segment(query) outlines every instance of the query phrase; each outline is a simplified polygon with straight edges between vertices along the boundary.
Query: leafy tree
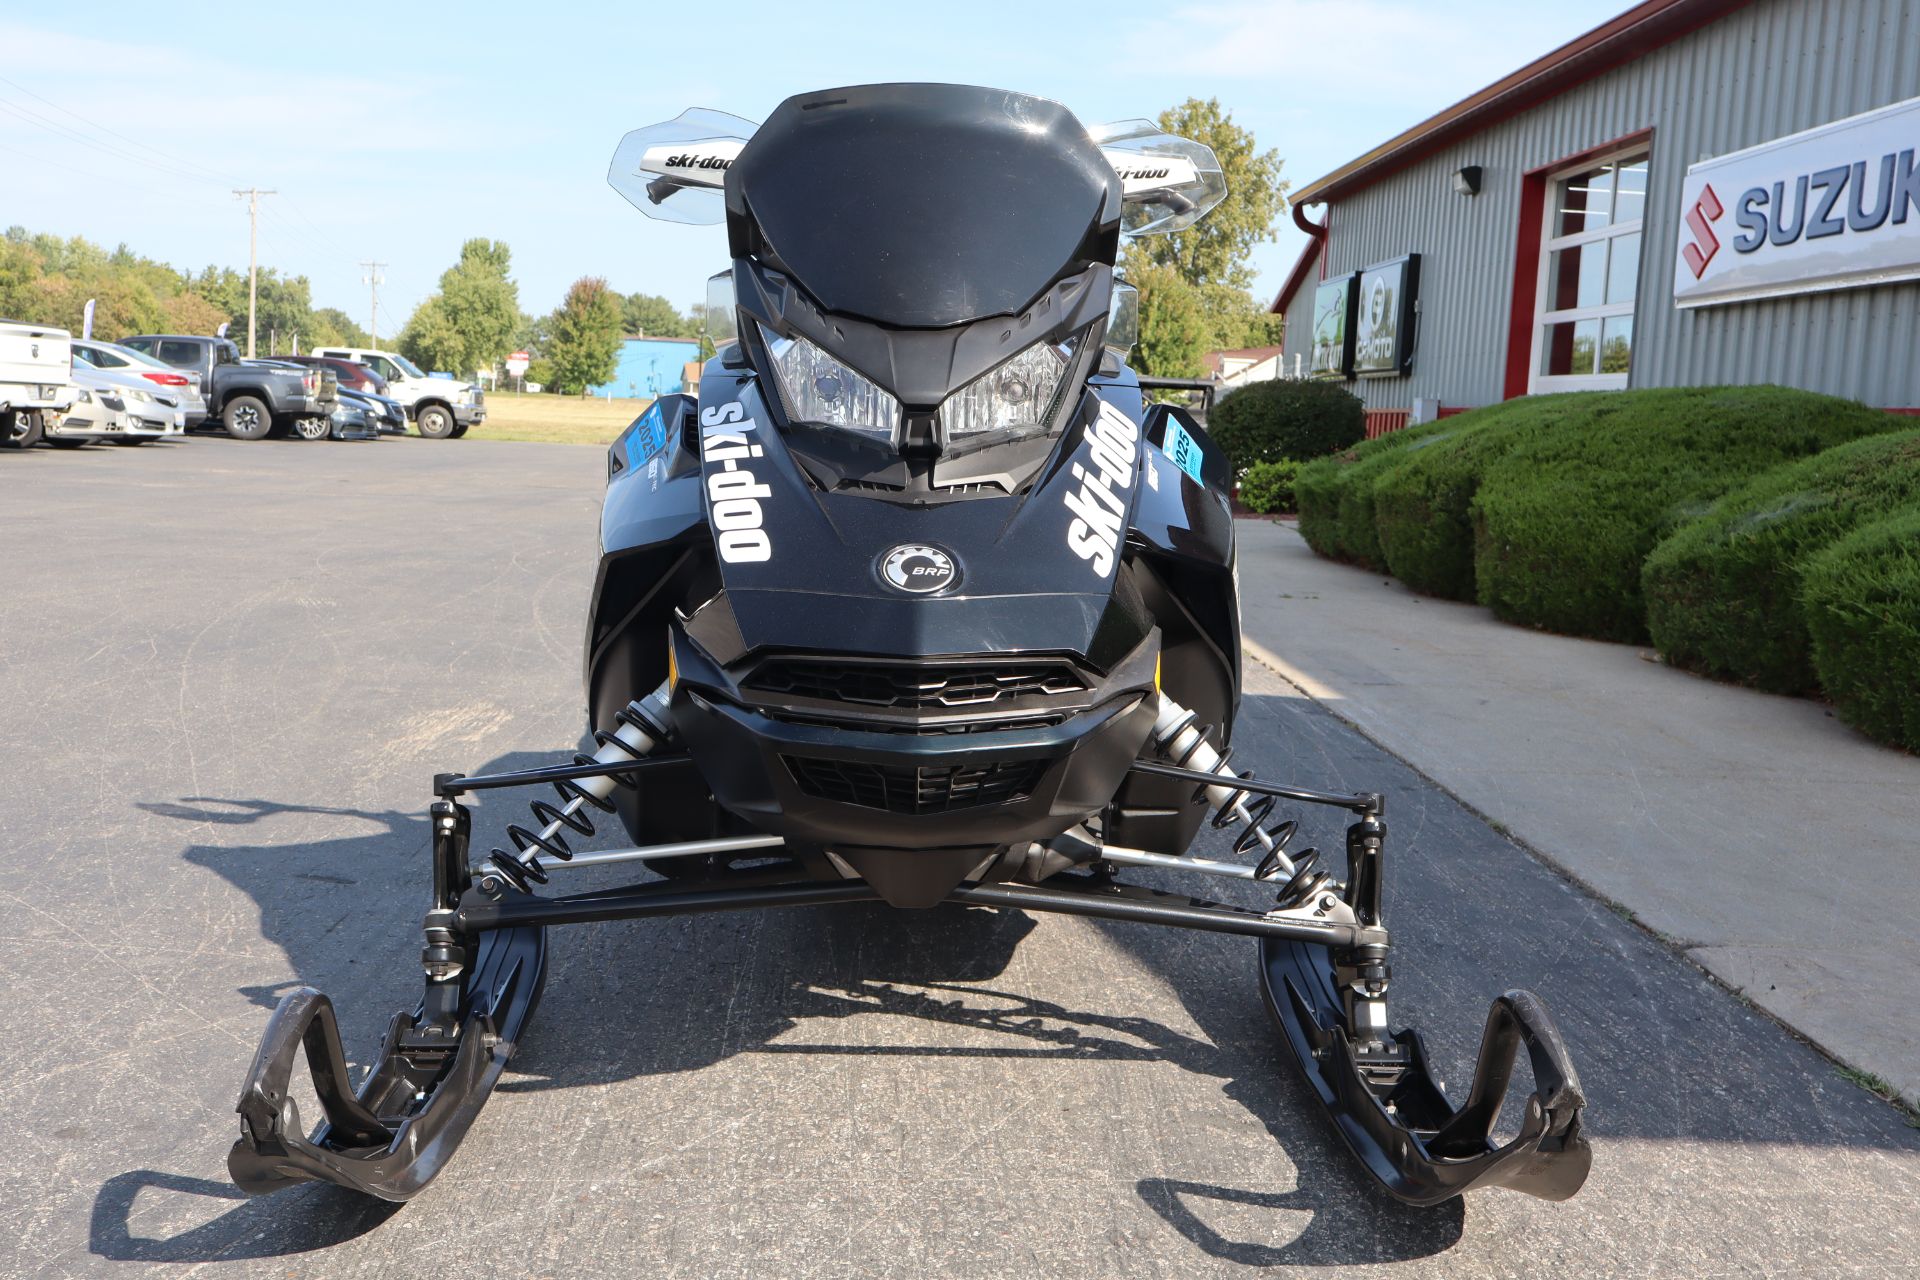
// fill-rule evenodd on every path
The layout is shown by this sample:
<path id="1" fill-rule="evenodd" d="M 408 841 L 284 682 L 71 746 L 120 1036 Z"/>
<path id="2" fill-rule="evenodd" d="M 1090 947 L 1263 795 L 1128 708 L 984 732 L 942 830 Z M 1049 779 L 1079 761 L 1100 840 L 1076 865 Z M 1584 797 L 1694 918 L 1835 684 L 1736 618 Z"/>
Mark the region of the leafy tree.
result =
<path id="1" fill-rule="evenodd" d="M 498 362 L 514 349 L 513 342 L 523 322 L 518 303 L 517 287 L 508 275 L 512 256 L 505 242 L 473 237 L 463 244 L 458 261 L 440 276 L 440 290 L 420 303 L 396 341 L 402 353 L 422 367 L 467 375 Z"/>
<path id="2" fill-rule="evenodd" d="M 306 328 L 300 332 L 303 349 L 321 346 L 367 347 L 371 345 L 371 337 L 346 312 L 338 308 L 316 308 L 311 314 Z"/>
<path id="3" fill-rule="evenodd" d="M 1274 224 L 1287 208 L 1287 182 L 1281 176 L 1282 161 L 1275 150 L 1258 151 L 1253 134 L 1235 124 L 1216 99 L 1190 99 L 1159 114 L 1156 122 L 1166 132 L 1211 146 L 1222 167 L 1228 192 L 1222 202 L 1194 227 L 1169 235 L 1141 237 L 1129 243 L 1125 259 L 1128 279 L 1149 265 L 1172 269 L 1197 291 L 1197 302 L 1205 319 L 1207 350 L 1277 344 L 1280 317 L 1270 317 L 1249 292 L 1255 275 L 1248 260 L 1253 247 L 1274 237 Z"/>
<path id="4" fill-rule="evenodd" d="M 166 332 L 184 334 L 210 335 L 228 318 L 219 308 L 197 293 L 184 290 L 165 299 L 163 303 L 165 318 L 162 328 Z"/>
<path id="5" fill-rule="evenodd" d="M 625 297 L 622 306 L 623 329 L 627 335 L 653 337 L 695 337 L 694 326 L 676 310 L 669 300 L 659 295 L 636 293 Z"/>
<path id="6" fill-rule="evenodd" d="M 602 277 L 583 277 L 575 281 L 551 321 L 551 336 L 545 356 L 552 362 L 554 383 L 563 394 L 581 394 L 591 386 L 609 381 L 615 373 L 621 342 L 621 300 Z"/>
<path id="7" fill-rule="evenodd" d="M 1150 266 L 1130 271 L 1128 279 L 1140 293 L 1139 341 L 1134 359 L 1135 367 L 1143 374 L 1158 377 L 1196 378 L 1202 375 L 1202 357 L 1208 349 L 1211 334 L 1201 294 L 1172 267 Z"/>

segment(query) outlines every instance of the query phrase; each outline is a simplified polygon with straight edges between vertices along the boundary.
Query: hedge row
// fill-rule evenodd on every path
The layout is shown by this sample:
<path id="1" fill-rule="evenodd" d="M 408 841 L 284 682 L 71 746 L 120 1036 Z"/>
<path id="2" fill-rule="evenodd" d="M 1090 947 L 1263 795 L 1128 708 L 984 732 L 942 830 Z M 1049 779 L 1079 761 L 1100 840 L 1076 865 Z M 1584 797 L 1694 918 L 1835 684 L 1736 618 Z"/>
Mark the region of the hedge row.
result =
<path id="1" fill-rule="evenodd" d="M 1632 642 L 1647 637 L 1641 566 L 1659 540 L 1728 491 L 1767 469 L 1859 437 L 1899 429 L 1900 421 L 1852 402 L 1776 387 L 1663 389 L 1542 396 L 1512 401 L 1384 437 L 1303 469 L 1298 487 L 1303 535 L 1323 554 L 1399 574 L 1418 589 L 1486 604 L 1505 620 L 1561 632 Z"/>
<path id="2" fill-rule="evenodd" d="M 1802 571 L 1804 619 L 1811 636 L 1814 669 L 1841 718 L 1869 735 L 1920 753 L 1920 511 L 1908 511 L 1858 529 L 1809 558 Z"/>
<path id="3" fill-rule="evenodd" d="M 1257 463 L 1315 459 L 1356 444 L 1363 438 L 1365 411 L 1362 401 L 1337 383 L 1294 379 L 1277 379 L 1252 383 L 1227 395 L 1209 412 L 1208 433 L 1227 455 L 1236 475 Z"/>
<path id="4" fill-rule="evenodd" d="M 1920 429 L 1846 443 L 1801 462 L 1769 471 L 1721 500 L 1705 516 L 1681 527 L 1648 557 L 1642 578 L 1652 639 L 1669 663 L 1780 693 L 1807 693 L 1821 684 L 1801 603 L 1808 561 L 1851 532 L 1902 512 L 1920 511 Z"/>

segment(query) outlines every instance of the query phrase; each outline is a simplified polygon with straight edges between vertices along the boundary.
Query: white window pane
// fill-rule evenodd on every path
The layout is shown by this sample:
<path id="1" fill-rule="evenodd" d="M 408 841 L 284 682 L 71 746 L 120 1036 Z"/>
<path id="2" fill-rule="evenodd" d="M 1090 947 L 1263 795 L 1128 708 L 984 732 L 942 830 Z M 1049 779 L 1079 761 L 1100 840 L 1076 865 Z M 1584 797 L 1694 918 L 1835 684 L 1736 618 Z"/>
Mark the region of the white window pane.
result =
<path id="1" fill-rule="evenodd" d="M 1607 242 L 1601 241 L 1556 251 L 1551 255 L 1549 265 L 1549 284 L 1546 309 L 1552 311 L 1601 305 L 1607 274 Z"/>
<path id="2" fill-rule="evenodd" d="M 1599 369 L 1602 374 L 1625 374 L 1630 368 L 1632 342 L 1633 316 L 1618 316 L 1605 319 L 1600 343 Z"/>
<path id="3" fill-rule="evenodd" d="M 1544 327 L 1539 374 L 1549 376 L 1583 376 L 1595 373 L 1595 361 L 1600 335 L 1600 320 L 1583 320 L 1553 324 Z"/>
<path id="4" fill-rule="evenodd" d="M 1647 159 L 1642 157 L 1623 162 L 1618 168 L 1616 178 L 1617 192 L 1614 219 L 1615 223 L 1632 221 L 1643 217 L 1645 197 L 1647 186 Z"/>
<path id="5" fill-rule="evenodd" d="M 1610 241 L 1611 251 L 1605 294 L 1607 303 L 1631 302 L 1635 299 L 1641 247 L 1641 233 L 1635 233 L 1615 237 Z"/>
<path id="6" fill-rule="evenodd" d="M 1603 167 L 1570 176 L 1556 184 L 1556 211 L 1554 236 L 1561 236 L 1603 228 L 1609 224 L 1614 174 L 1610 168 Z"/>

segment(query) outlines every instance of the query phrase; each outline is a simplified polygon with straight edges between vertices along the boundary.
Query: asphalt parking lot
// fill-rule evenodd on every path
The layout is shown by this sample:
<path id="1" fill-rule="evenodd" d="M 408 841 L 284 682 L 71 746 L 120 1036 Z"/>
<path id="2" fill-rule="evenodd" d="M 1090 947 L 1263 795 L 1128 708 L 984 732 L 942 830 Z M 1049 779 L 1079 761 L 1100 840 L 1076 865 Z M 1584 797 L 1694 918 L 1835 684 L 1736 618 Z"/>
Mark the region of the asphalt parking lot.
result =
<path id="1" fill-rule="evenodd" d="M 1585 1079 L 1596 1167 L 1583 1194 L 1559 1206 L 1496 1191 L 1430 1211 L 1401 1209 L 1362 1180 L 1296 1082 L 1259 1001 L 1251 941 L 1055 917 L 849 908 L 592 925 L 556 934 L 546 996 L 513 1069 L 445 1176 L 404 1209 L 313 1186 L 249 1201 L 225 1180 L 237 1085 L 277 996 L 304 981 L 336 998 L 351 1051 L 370 1052 L 390 1013 L 416 999 L 429 780 L 437 770 L 528 767 L 580 738 L 579 632 L 593 571 L 602 453 L 570 446 L 406 439 L 357 445 L 193 439 L 169 446 L 0 455 L 0 802 L 8 823 L 0 1045 L 0 1275 L 524 1275 L 1197 1276 L 1248 1272 L 1401 1276 L 1880 1276 L 1920 1271 L 1920 1131 L 1777 1028 L 1262 668 L 1252 667 L 1236 760 L 1269 776 L 1391 793 L 1395 1020 L 1423 1026 L 1450 1081 L 1463 1081 L 1490 996 L 1529 985 L 1552 1002 Z M 480 806 L 478 844 L 522 814 L 503 797 Z M 1309 813 L 1307 837 L 1337 847 L 1337 817 Z"/>

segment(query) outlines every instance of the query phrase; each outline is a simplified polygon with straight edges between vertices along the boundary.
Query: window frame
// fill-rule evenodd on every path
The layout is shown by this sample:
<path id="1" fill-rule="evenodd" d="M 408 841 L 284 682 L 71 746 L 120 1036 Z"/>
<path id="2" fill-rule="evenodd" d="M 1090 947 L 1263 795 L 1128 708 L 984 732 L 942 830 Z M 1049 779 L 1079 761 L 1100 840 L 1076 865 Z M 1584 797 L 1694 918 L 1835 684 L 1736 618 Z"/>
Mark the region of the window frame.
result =
<path id="1" fill-rule="evenodd" d="M 1634 322 L 1641 294 L 1641 277 L 1647 264 L 1645 229 L 1647 199 L 1651 197 L 1651 145 L 1645 138 L 1632 143 L 1556 167 L 1544 175 L 1545 197 L 1543 201 L 1527 370 L 1527 394 L 1573 391 L 1627 389 L 1632 375 L 1631 355 L 1628 370 L 1620 373 L 1548 374 L 1540 372 L 1547 333 L 1553 325 L 1589 320 L 1600 322 L 1595 354 L 1596 371 L 1604 350 L 1605 320 L 1623 316 Z M 1623 303 L 1603 303 L 1582 307 L 1549 309 L 1548 303 L 1554 284 L 1553 255 L 1560 250 L 1606 243 L 1636 233 L 1641 237 L 1633 300 Z M 1649 189 L 1641 193 L 1641 216 L 1627 221 L 1610 221 L 1603 227 L 1560 235 L 1554 234 L 1560 211 L 1554 194 L 1559 183 L 1580 173 L 1604 167 L 1622 166 L 1636 161 L 1645 162 Z M 1601 276 L 1603 294 L 1611 266 L 1610 261 Z M 1617 177 L 1608 198 L 1618 203 Z"/>

